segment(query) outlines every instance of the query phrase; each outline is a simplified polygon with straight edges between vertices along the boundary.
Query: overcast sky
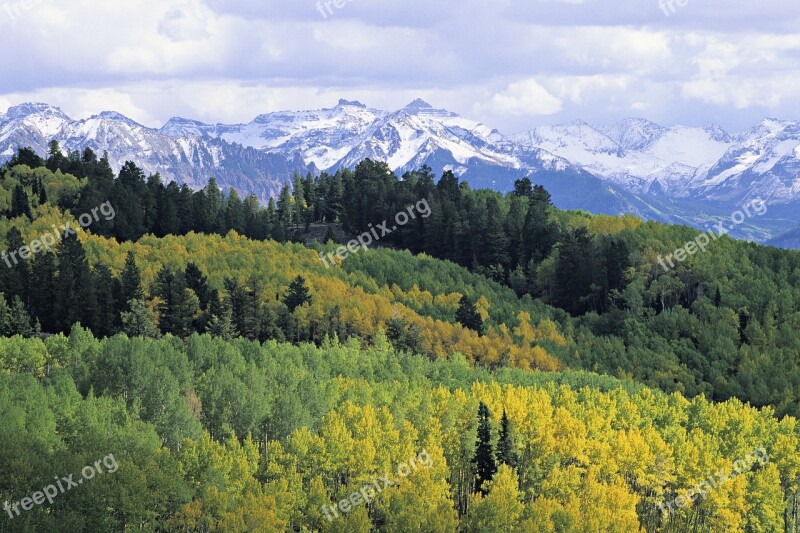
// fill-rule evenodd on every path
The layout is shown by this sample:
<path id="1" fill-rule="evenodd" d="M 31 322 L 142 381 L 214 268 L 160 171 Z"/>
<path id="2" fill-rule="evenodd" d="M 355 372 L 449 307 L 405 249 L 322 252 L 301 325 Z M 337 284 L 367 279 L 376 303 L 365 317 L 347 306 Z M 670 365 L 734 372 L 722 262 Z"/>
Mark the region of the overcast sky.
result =
<path id="1" fill-rule="evenodd" d="M 641 116 L 666 125 L 716 123 L 733 132 L 744 130 L 765 117 L 800 119 L 800 3 L 796 0 L 663 0 L 568 0 L 336 0 L 342 8 L 308 0 L 6 0 L 0 9 L 0 49 L 3 55 L 0 83 L 0 109 L 31 100 L 52 103 L 77 119 L 105 110 L 116 110 L 144 124 L 157 127 L 174 115 L 212 122 L 247 122 L 262 112 L 332 107 L 340 98 L 357 99 L 375 108 L 396 109 L 418 97 L 509 133 L 579 118 L 604 125 L 631 116 Z"/>

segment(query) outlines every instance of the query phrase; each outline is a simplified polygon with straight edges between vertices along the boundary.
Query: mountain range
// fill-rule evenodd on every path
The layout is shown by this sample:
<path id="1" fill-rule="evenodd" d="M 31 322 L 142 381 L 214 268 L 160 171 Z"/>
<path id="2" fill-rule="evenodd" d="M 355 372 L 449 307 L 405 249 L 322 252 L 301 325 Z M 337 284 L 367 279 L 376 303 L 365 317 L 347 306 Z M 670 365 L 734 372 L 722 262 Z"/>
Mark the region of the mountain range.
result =
<path id="1" fill-rule="evenodd" d="M 730 235 L 792 248 L 800 243 L 800 122 L 766 119 L 744 133 L 730 134 L 715 124 L 704 127 L 662 126 L 641 118 L 630 118 L 613 125 L 599 126 L 580 121 L 539 127 L 517 135 L 506 135 L 479 122 L 416 100 L 396 111 L 377 110 L 355 101 L 340 100 L 335 107 L 308 111 L 283 111 L 259 115 L 247 124 L 211 124 L 175 117 L 159 128 L 148 128 L 112 110 L 78 121 L 48 104 L 21 104 L 0 115 L 0 160 L 8 160 L 19 147 L 29 146 L 44 154 L 51 139 L 57 139 L 65 151 L 87 148 L 107 153 L 115 169 L 129 159 L 160 176 L 199 188 L 213 175 L 222 188 L 236 188 L 241 194 L 255 193 L 262 201 L 275 196 L 297 171 L 303 174 L 351 168 L 366 157 L 385 161 L 399 174 L 428 164 L 437 174 L 450 169 L 474 188 L 489 188 L 504 192 L 512 189 L 515 180 L 525 176 L 549 189 L 558 207 L 610 214 L 632 213 L 643 218 L 703 228 L 729 217 L 744 204 L 758 197 L 767 202 L 768 212 L 733 228 Z"/>

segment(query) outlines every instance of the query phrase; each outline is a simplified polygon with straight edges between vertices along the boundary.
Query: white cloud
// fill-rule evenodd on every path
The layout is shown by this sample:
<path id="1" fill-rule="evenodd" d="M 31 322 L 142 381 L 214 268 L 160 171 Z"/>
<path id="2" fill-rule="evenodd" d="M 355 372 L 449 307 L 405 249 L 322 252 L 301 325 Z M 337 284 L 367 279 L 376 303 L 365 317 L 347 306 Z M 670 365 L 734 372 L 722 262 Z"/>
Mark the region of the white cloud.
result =
<path id="1" fill-rule="evenodd" d="M 188 0 L 181 0 L 173 5 L 163 16 L 158 25 L 158 32 L 174 41 L 197 40 L 209 37 L 209 18 L 213 15 L 210 10 L 196 1 Z"/>
<path id="2" fill-rule="evenodd" d="M 521 115 L 530 116 L 555 114 L 562 110 L 562 100 L 552 95 L 534 79 L 528 79 L 509 84 L 505 90 L 495 94 L 487 105 L 489 109 L 502 115 Z"/>
<path id="3" fill-rule="evenodd" d="M 248 120 L 257 114 L 283 108 L 309 108 L 332 105 L 340 98 L 359 99 L 375 107 L 396 108 L 419 96 L 505 131 L 576 118 L 609 124 L 630 113 L 647 113 L 649 119 L 694 124 L 716 121 L 730 129 L 757 122 L 766 113 L 796 120 L 800 97 L 793 92 L 800 73 L 800 19 L 795 0 L 774 0 L 766 4 L 725 0 L 711 7 L 699 1 L 690 3 L 673 16 L 664 17 L 655 0 L 649 9 L 638 0 L 616 0 L 613 9 L 598 0 L 496 0 L 353 0 L 326 20 L 316 11 L 316 1 L 254 0 L 138 0 L 132 3 L 97 0 L 34 0 L 11 19 L 0 7 L 0 48 L 6 51 L 0 85 L 0 103 L 16 104 L 26 100 L 46 100 L 69 109 L 92 111 L 115 108 L 143 122 L 164 121 L 176 114 L 212 121 Z"/>

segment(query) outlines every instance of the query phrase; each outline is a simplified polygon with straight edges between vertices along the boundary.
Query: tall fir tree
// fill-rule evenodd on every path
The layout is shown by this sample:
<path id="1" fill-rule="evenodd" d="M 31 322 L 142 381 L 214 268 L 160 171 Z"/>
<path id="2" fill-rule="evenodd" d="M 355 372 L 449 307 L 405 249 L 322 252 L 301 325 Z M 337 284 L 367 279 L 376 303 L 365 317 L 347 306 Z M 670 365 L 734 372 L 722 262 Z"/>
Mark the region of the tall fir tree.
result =
<path id="1" fill-rule="evenodd" d="M 19 216 L 25 216 L 30 220 L 32 217 L 29 198 L 24 186 L 20 184 L 17 184 L 12 191 L 11 205 L 9 214 L 12 219 Z"/>
<path id="2" fill-rule="evenodd" d="M 291 314 L 296 308 L 311 302 L 311 297 L 305 279 L 299 275 L 291 282 L 287 295 L 284 299 L 284 303 L 287 307 Z"/>
<path id="3" fill-rule="evenodd" d="M 83 246 L 75 234 L 69 234 L 63 237 L 58 250 L 58 282 L 55 303 L 55 309 L 56 323 L 58 332 L 68 332 L 75 323 L 80 322 L 86 325 L 91 307 L 95 301 L 91 283 L 91 273 Z"/>
<path id="4" fill-rule="evenodd" d="M 478 427 L 475 454 L 472 461 L 476 468 L 475 492 L 480 492 L 485 495 L 487 491 L 483 484 L 491 481 L 497 469 L 491 438 L 490 410 L 482 401 L 479 406 L 478 415 Z"/>
<path id="5" fill-rule="evenodd" d="M 129 301 L 134 300 L 144 300 L 144 293 L 142 289 L 142 285 L 140 272 L 136 263 L 134 253 L 129 251 L 126 257 L 125 263 L 120 278 L 120 294 L 118 302 L 118 306 L 121 311 L 130 311 Z"/>
<path id="6" fill-rule="evenodd" d="M 470 298 L 463 294 L 459 302 L 459 306 L 456 312 L 456 319 L 463 327 L 476 331 L 481 336 L 483 332 L 483 321 L 480 314 L 478 313 L 476 305 Z"/>
<path id="7" fill-rule="evenodd" d="M 54 311 L 54 303 L 57 297 L 58 290 L 56 257 L 55 253 L 47 253 L 43 252 L 36 257 L 31 268 L 31 285 L 37 289 L 32 291 L 30 297 L 30 303 L 31 311 L 38 319 L 44 332 L 51 333 L 57 331 L 56 317 Z"/>
<path id="8" fill-rule="evenodd" d="M 497 450 L 497 460 L 498 464 L 505 464 L 513 468 L 517 468 L 517 457 L 512 438 L 510 424 L 506 411 L 504 409 L 501 421 L 501 425 Z"/>
<path id="9" fill-rule="evenodd" d="M 199 308 L 199 300 L 195 294 L 187 288 L 184 277 L 182 272 L 175 273 L 165 266 L 158 273 L 152 289 L 152 296 L 160 298 L 159 311 L 159 326 L 163 334 L 170 333 L 183 339 L 191 333 L 195 315 Z"/>

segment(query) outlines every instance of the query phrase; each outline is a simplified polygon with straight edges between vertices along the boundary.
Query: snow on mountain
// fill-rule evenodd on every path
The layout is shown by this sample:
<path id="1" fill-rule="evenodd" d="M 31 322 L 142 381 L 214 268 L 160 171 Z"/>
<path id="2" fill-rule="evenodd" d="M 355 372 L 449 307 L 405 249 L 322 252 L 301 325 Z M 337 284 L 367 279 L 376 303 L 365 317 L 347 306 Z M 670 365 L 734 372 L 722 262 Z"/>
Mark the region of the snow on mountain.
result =
<path id="1" fill-rule="evenodd" d="M 82 150 L 89 147 L 99 154 L 107 152 L 112 167 L 118 169 L 128 160 L 134 161 L 150 173 L 160 173 L 164 179 L 187 184 L 194 188 L 202 188 L 213 175 L 222 188 L 236 187 L 242 193 L 254 192 L 263 200 L 276 195 L 284 184 L 289 182 L 295 170 L 305 171 L 314 170 L 300 158 L 267 153 L 227 142 L 221 139 L 203 138 L 195 135 L 169 136 L 158 130 L 146 127 L 116 112 L 104 112 L 83 120 L 73 120 L 57 108 L 43 104 L 24 104 L 10 109 L 0 120 L 0 159 L 8 159 L 21 147 L 29 146 L 41 154 L 47 153 L 49 141 L 57 139 L 64 151 Z"/>
<path id="2" fill-rule="evenodd" d="M 656 191 L 680 197 L 687 196 L 686 187 L 700 168 L 711 165 L 722 156 L 731 144 L 731 137 L 717 126 L 698 128 L 679 126 L 665 128 L 644 119 L 631 118 L 610 126 L 596 127 L 580 121 L 554 126 L 542 126 L 513 138 L 523 146 L 538 147 L 564 158 L 609 181 L 637 193 Z"/>
<path id="3" fill-rule="evenodd" d="M 447 169 L 466 179 L 503 190 L 511 189 L 514 180 L 538 170 L 564 171 L 573 167 L 569 162 L 539 148 L 518 146 L 497 131 L 479 122 L 433 106 L 421 99 L 416 99 L 401 109 L 391 112 L 369 108 L 361 102 L 342 100 L 333 108 L 293 112 L 283 111 L 260 115 L 248 124 L 225 125 L 219 124 L 213 126 L 185 119 L 172 119 L 159 131 L 172 137 L 190 135 L 209 139 L 217 138 L 255 148 L 267 153 L 302 158 L 304 162 L 321 170 L 334 171 L 340 168 L 351 168 L 366 157 L 384 161 L 399 174 L 428 164 L 437 174 Z"/>
<path id="4" fill-rule="evenodd" d="M 175 137 L 186 135 L 221 139 L 257 149 L 280 153 L 298 152 L 307 163 L 322 169 L 331 168 L 352 149 L 351 140 L 359 136 L 386 113 L 369 108 L 357 101 L 340 100 L 337 106 L 329 109 L 296 112 L 284 111 L 260 115 L 248 124 L 224 125 L 209 125 L 194 121 L 176 118 L 171 120 L 160 130 L 163 134 Z"/>
<path id="5" fill-rule="evenodd" d="M 351 168 L 366 157 L 384 161 L 399 174 L 428 164 L 436 174 L 449 169 L 476 188 L 485 187 L 508 192 L 516 179 L 526 176 L 552 187 L 553 197 L 570 206 L 589 206 L 611 214 L 629 208 L 640 216 L 667 220 L 671 212 L 681 221 L 692 220 L 692 214 L 712 209 L 724 211 L 757 196 L 782 207 L 786 219 L 800 221 L 800 215 L 792 215 L 795 202 L 800 205 L 800 123 L 767 118 L 747 132 L 732 136 L 714 124 L 706 127 L 662 126 L 641 118 L 629 118 L 612 125 L 595 126 L 582 121 L 543 127 L 508 137 L 486 125 L 417 99 L 397 111 L 376 110 L 356 101 L 340 100 L 336 106 L 317 110 L 273 112 L 259 115 L 247 124 L 210 124 L 176 116 L 159 129 L 148 128 L 114 111 L 75 121 L 58 109 L 44 104 L 22 104 L 0 115 L 0 159 L 9 159 L 20 146 L 29 146 L 44 154 L 51 139 L 58 139 L 65 150 L 79 150 L 88 146 L 98 152 L 107 151 L 115 168 L 132 159 L 151 172 L 160 172 L 163 177 L 201 188 L 212 174 L 223 187 L 235 187 L 243 194 L 254 192 L 263 200 L 276 195 L 293 174 Z"/>
<path id="6" fill-rule="evenodd" d="M 346 156 L 336 163 L 336 167 L 350 167 L 367 157 L 386 161 L 391 168 L 401 171 L 411 170 L 440 153 L 448 154 L 456 166 L 457 173 L 463 174 L 472 159 L 505 168 L 518 169 L 522 167 L 518 159 L 497 149 L 490 138 L 492 130 L 478 122 L 464 118 L 444 110 L 434 108 L 423 101 L 417 100 L 400 110 L 389 114 L 377 121 L 358 138 L 354 140 L 353 146 Z"/>
<path id="7" fill-rule="evenodd" d="M 59 109 L 45 104 L 24 104 L 10 108 L 2 118 L 0 125 L 0 157 L 7 159 L 15 154 L 16 147 L 15 140 L 26 141 L 22 146 L 31 146 L 41 153 L 46 152 L 47 144 L 70 122 L 70 118 Z"/>
<path id="8" fill-rule="evenodd" d="M 642 118 L 628 118 L 616 124 L 608 126 L 601 126 L 597 130 L 603 133 L 625 150 L 643 150 L 661 137 L 667 131 L 664 127 Z"/>
<path id="9" fill-rule="evenodd" d="M 773 203 L 786 203 L 800 198 L 800 123 L 793 121 L 781 121 L 773 119 L 766 119 L 748 131 L 735 137 L 734 141 L 724 155 L 712 166 L 703 172 L 697 174 L 690 185 L 691 189 L 708 199 L 725 201 L 759 197 Z"/>

